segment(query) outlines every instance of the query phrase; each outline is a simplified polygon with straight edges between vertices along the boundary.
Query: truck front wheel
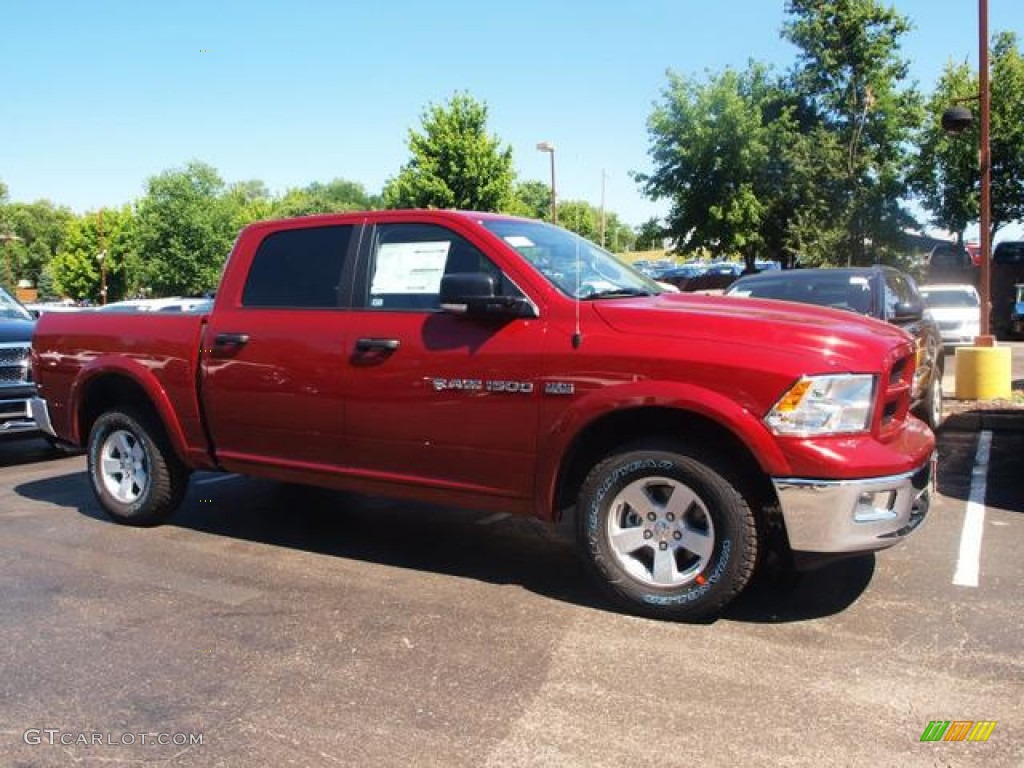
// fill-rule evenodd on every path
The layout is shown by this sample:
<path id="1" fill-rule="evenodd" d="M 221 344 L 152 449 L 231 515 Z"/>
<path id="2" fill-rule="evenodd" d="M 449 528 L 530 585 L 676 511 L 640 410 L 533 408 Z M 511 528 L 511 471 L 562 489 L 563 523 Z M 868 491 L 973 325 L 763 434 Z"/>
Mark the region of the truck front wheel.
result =
<path id="1" fill-rule="evenodd" d="M 698 620 L 715 614 L 745 587 L 754 570 L 758 541 L 754 515 L 742 494 L 727 480 L 719 462 L 680 450 L 635 450 L 611 456 L 594 467 L 582 485 L 577 508 L 577 542 L 593 576 L 616 603 L 632 613 L 661 619 Z"/>
<path id="2" fill-rule="evenodd" d="M 106 512 L 118 523 L 139 526 L 152 526 L 165 521 L 179 505 L 187 488 L 188 473 L 171 447 L 161 427 L 147 415 L 129 410 L 114 410 L 103 413 L 95 422 L 90 432 L 87 453 L 89 474 L 95 494 Z"/>

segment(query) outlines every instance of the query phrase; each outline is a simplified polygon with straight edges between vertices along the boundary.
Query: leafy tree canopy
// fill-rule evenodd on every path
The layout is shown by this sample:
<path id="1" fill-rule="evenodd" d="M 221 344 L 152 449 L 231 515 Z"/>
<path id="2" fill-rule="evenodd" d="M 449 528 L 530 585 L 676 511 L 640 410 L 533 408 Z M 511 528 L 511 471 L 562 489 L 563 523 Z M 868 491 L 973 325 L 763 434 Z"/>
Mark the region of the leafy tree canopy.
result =
<path id="1" fill-rule="evenodd" d="M 446 105 L 430 105 L 422 116 L 422 131 L 410 130 L 408 144 L 412 156 L 396 177 L 387 183 L 383 192 L 384 204 L 390 208 L 452 208 L 486 211 L 506 210 L 513 198 L 512 186 L 514 177 L 511 147 L 501 145 L 499 138 L 486 134 L 488 108 L 467 94 L 456 93 Z"/>
<path id="2" fill-rule="evenodd" d="M 214 168 L 204 163 L 193 161 L 180 170 L 166 171 L 149 179 L 146 194 L 137 204 L 141 288 L 152 295 L 199 294 L 214 288 L 217 284 L 222 267 L 237 232 L 237 209 L 225 194 L 225 184 Z"/>

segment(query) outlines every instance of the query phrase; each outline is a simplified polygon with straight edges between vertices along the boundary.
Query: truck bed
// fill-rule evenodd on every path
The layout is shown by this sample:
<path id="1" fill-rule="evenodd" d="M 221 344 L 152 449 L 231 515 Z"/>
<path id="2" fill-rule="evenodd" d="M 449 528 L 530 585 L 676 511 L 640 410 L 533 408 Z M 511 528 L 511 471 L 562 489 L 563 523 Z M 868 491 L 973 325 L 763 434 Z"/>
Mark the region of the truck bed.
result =
<path id="1" fill-rule="evenodd" d="M 88 437 L 72 419 L 76 401 L 84 400 L 91 381 L 101 374 L 124 372 L 123 386 L 143 387 L 159 411 L 175 449 L 191 466 L 213 467 L 202 422 L 198 391 L 201 340 L 206 323 L 206 315 L 185 313 L 179 314 L 81 312 L 77 313 L 47 313 L 39 320 L 33 346 L 40 396 L 47 399 L 54 428 L 58 434 L 82 446 Z M 128 379 L 129 373 L 137 384 Z"/>

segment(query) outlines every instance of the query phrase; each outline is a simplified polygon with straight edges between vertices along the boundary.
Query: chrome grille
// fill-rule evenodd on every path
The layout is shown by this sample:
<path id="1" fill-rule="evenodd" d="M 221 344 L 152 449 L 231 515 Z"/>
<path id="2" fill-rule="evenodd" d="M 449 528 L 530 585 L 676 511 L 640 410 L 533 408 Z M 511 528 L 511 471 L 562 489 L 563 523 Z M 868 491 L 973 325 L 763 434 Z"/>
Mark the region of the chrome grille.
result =
<path id="1" fill-rule="evenodd" d="M 24 386 L 30 382 L 30 344 L 26 342 L 0 344 L 0 386 Z"/>
<path id="2" fill-rule="evenodd" d="M 898 356 L 893 361 L 887 373 L 881 394 L 881 407 L 879 425 L 883 433 L 896 429 L 905 419 L 909 409 L 912 389 L 916 371 L 916 349 L 915 352 Z"/>

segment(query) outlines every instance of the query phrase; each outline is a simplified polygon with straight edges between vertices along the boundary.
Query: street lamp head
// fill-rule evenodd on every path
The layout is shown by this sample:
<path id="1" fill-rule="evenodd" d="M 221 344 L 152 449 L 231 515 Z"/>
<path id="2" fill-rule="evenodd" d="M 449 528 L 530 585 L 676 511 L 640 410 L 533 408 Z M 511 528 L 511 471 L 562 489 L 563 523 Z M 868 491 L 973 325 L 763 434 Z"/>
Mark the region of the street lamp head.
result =
<path id="1" fill-rule="evenodd" d="M 537 150 L 544 152 L 549 152 L 553 153 L 555 150 L 555 146 L 553 143 L 546 141 L 541 141 L 543 142 L 538 142 L 536 146 Z"/>
<path id="2" fill-rule="evenodd" d="M 969 128 L 973 121 L 973 114 L 968 108 L 961 106 L 953 106 L 944 111 L 941 118 L 941 122 L 943 130 L 950 133 L 960 133 Z"/>

